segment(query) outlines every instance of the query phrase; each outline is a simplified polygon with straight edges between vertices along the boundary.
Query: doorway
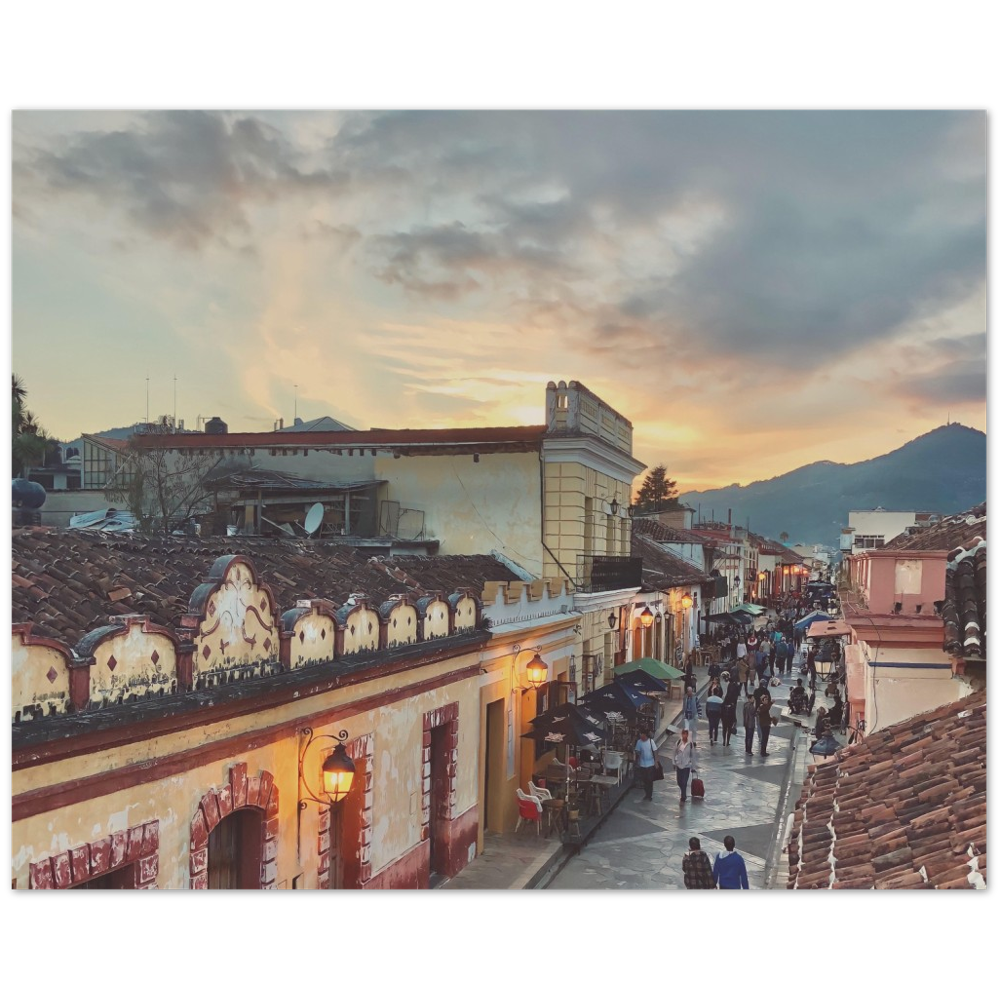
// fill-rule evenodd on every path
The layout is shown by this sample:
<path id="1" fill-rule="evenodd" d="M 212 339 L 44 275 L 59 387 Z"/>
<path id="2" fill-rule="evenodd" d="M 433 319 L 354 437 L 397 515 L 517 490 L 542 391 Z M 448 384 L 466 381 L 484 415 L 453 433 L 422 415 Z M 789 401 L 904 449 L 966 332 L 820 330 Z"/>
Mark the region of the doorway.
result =
<path id="1" fill-rule="evenodd" d="M 430 780 L 431 784 L 429 832 L 430 850 L 430 870 L 432 876 L 443 877 L 445 873 L 444 836 L 449 815 L 450 786 L 448 737 L 449 729 L 448 723 L 431 728 Z"/>
<path id="2" fill-rule="evenodd" d="M 261 889 L 261 871 L 264 815 L 262 811 L 247 808 L 236 810 L 221 820 L 208 837 L 208 889 Z"/>
<path id="3" fill-rule="evenodd" d="M 502 834 L 504 819 L 504 802 L 505 768 L 504 763 L 505 741 L 505 723 L 504 698 L 487 704 L 486 721 L 484 829 Z"/>

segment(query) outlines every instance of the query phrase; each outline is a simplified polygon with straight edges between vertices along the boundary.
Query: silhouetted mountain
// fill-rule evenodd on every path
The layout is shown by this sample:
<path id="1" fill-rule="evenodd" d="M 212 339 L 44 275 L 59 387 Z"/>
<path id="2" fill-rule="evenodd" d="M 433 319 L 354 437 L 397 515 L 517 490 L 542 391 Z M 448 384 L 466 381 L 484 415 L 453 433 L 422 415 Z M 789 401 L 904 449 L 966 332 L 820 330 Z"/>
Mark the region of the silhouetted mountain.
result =
<path id="1" fill-rule="evenodd" d="M 928 511 L 950 514 L 967 509 L 986 499 L 986 434 L 955 422 L 938 428 L 885 455 L 853 464 L 819 461 L 769 480 L 680 495 L 680 501 L 699 510 L 703 519 L 725 520 L 731 507 L 733 522 L 745 526 L 749 517 L 751 531 L 777 539 L 782 532 L 788 532 L 790 543 L 839 545 L 840 529 L 848 524 L 848 512 L 853 509 L 874 509 Z"/>

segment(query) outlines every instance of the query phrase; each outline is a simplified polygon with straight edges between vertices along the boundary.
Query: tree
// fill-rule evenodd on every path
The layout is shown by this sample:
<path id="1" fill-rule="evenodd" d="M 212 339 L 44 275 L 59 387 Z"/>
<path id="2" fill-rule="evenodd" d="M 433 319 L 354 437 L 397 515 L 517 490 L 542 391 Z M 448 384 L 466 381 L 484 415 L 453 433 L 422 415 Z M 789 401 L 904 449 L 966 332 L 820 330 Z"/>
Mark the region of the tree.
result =
<path id="1" fill-rule="evenodd" d="M 49 438 L 33 413 L 26 408 L 27 390 L 23 380 L 16 373 L 12 375 L 12 476 L 21 477 L 33 466 L 42 465 L 58 446 Z"/>
<path id="2" fill-rule="evenodd" d="M 681 506 L 677 499 L 678 493 L 677 485 L 675 481 L 667 477 L 667 468 L 663 465 L 659 465 L 649 471 L 636 496 L 636 505 L 640 513 L 666 509 L 676 509 Z"/>
<path id="3" fill-rule="evenodd" d="M 779 536 L 780 541 L 784 544 L 788 541 L 790 537 L 788 533 L 783 531 Z"/>
<path id="4" fill-rule="evenodd" d="M 167 448 L 145 446 L 140 434 L 129 440 L 123 459 L 103 493 L 109 502 L 125 505 L 139 523 L 139 530 L 145 533 L 167 533 L 198 515 L 214 511 L 217 492 L 211 481 L 212 474 L 217 472 L 223 460 L 215 456 L 201 454 L 195 449 L 180 449 L 173 451 Z"/>

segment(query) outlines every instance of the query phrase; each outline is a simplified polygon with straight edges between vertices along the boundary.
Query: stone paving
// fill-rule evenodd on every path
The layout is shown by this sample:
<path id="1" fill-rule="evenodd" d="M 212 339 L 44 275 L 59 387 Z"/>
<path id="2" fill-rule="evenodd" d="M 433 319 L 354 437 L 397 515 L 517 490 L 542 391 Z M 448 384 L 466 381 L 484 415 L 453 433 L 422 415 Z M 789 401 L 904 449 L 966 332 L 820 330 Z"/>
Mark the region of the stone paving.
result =
<path id="1" fill-rule="evenodd" d="M 545 887 L 549 889 L 683 889 L 682 861 L 690 836 L 700 837 L 702 849 L 712 857 L 724 848 L 723 837 L 732 834 L 747 865 L 750 888 L 765 888 L 769 853 L 783 833 L 785 814 L 795 803 L 781 800 L 789 782 L 801 781 L 808 758 L 807 748 L 812 738 L 785 717 L 780 725 L 771 728 L 767 758 L 760 758 L 756 733 L 753 756 L 745 754 L 743 725 L 728 747 L 709 745 L 707 722 L 699 722 L 699 771 L 706 787 L 706 798 L 679 804 L 679 792 L 666 756 L 664 781 L 655 784 L 653 802 L 644 802 L 639 788 L 624 799 L 604 825 Z M 778 711 L 786 705 L 790 685 L 787 673 L 781 686 L 771 691 Z M 828 704 L 820 684 L 815 707 Z M 669 737 L 659 745 L 671 750 L 676 739 Z M 784 888 L 784 884 L 772 874 L 769 885 Z M 736 715 L 742 720 L 742 697 Z M 814 716 L 801 720 L 811 726 Z M 796 668 L 791 683 L 799 676 Z"/>

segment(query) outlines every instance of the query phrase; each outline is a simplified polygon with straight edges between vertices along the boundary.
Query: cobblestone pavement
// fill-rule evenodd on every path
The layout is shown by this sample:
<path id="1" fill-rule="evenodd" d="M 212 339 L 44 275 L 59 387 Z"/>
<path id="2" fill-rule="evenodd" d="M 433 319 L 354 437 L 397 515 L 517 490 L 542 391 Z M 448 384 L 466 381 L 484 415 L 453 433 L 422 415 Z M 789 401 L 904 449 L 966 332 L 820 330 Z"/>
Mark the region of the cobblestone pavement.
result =
<path id="1" fill-rule="evenodd" d="M 577 856 L 572 858 L 546 888 L 551 889 L 618 889 L 637 888 L 684 889 L 681 862 L 691 836 L 699 836 L 702 848 L 712 857 L 723 849 L 723 839 L 728 833 L 735 837 L 738 851 L 745 857 L 751 888 L 763 888 L 766 860 L 772 837 L 783 818 L 776 815 L 788 771 L 790 749 L 798 730 L 786 720 L 771 730 L 767 759 L 759 756 L 756 735 L 753 756 L 745 755 L 743 726 L 728 747 L 709 745 L 707 722 L 698 723 L 699 770 L 706 787 L 706 798 L 679 804 L 679 792 L 666 757 L 664 781 L 655 784 L 653 802 L 643 802 L 641 787 L 631 792 Z M 787 674 L 785 683 L 773 692 L 780 708 L 788 698 Z M 672 750 L 673 738 L 663 742 Z M 742 698 L 737 717 L 742 719 Z M 806 733 L 797 737 L 806 743 Z"/>

